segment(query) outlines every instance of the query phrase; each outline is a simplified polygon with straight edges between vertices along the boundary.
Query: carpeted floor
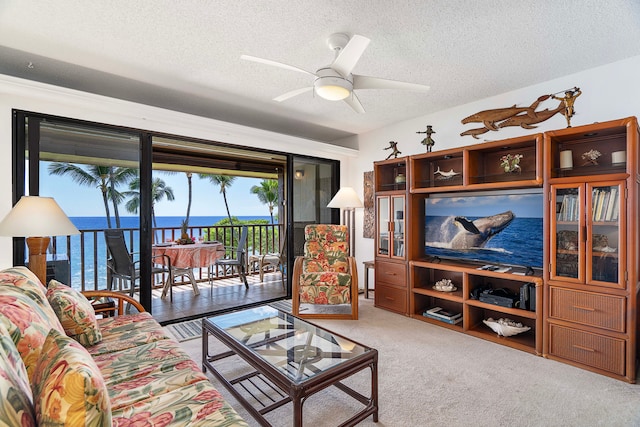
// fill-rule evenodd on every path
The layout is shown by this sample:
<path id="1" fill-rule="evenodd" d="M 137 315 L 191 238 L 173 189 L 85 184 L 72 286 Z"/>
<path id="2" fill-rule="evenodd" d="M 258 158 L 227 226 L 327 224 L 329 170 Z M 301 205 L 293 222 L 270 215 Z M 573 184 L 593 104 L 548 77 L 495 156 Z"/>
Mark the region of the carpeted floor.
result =
<path id="1" fill-rule="evenodd" d="M 630 384 L 433 325 L 375 308 L 371 300 L 360 298 L 360 320 L 318 320 L 313 322 L 328 329 L 375 348 L 379 351 L 379 377 L 380 419 L 377 425 L 369 418 L 358 425 L 383 427 L 430 426 L 561 426 L 565 427 L 604 426 L 640 426 L 640 385 Z M 304 407 L 305 426 L 333 427 L 350 417 L 357 407 L 354 400 L 332 386 L 309 398 Z M 286 405 L 267 415 L 267 419 L 275 426 L 291 426 L 291 405 Z M 212 375 L 208 374 L 212 382 L 252 427 L 259 425 Z M 189 340 L 181 344 L 196 362 L 201 362 L 201 340 Z M 357 375 L 346 382 L 366 394 L 370 383 L 367 375 Z M 230 358 L 219 366 L 224 370 L 242 373 L 243 363 L 238 359 Z M 224 350 L 221 344 L 211 337 L 210 344 L 212 351 Z"/>

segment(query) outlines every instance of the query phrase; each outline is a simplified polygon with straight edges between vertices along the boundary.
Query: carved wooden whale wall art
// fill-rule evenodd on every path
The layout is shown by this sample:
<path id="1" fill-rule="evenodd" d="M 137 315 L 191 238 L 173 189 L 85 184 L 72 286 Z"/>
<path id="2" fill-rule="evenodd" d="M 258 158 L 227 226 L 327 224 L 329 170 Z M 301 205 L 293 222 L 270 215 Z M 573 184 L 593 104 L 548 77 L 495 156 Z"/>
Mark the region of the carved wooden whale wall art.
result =
<path id="1" fill-rule="evenodd" d="M 570 119 L 574 114 L 573 104 L 576 98 L 582 93 L 578 87 L 559 92 L 565 92 L 565 97 L 556 97 L 557 94 L 545 95 L 539 96 L 529 107 L 518 107 L 514 105 L 510 107 L 487 110 L 480 111 L 461 120 L 461 124 L 476 123 L 482 123 L 483 127 L 470 129 L 465 131 L 459 135 L 463 136 L 469 135 L 480 140 L 479 136 L 490 131 L 497 131 L 502 128 L 512 126 L 519 126 L 525 129 L 532 129 L 536 128 L 535 124 L 541 123 L 549 119 L 559 113 L 563 113 L 567 120 L 568 127 L 570 127 Z M 550 109 L 537 110 L 540 104 L 550 98 L 560 101 L 556 108 Z"/>

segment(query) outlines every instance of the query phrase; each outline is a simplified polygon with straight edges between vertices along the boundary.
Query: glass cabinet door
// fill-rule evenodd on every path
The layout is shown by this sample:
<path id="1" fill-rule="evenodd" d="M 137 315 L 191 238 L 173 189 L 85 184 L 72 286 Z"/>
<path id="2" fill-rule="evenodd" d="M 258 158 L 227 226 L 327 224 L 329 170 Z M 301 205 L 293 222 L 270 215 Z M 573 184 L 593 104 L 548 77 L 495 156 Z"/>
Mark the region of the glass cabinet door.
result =
<path id="1" fill-rule="evenodd" d="M 389 256 L 391 247 L 391 242 L 389 238 L 390 230 L 390 216 L 389 197 L 377 197 L 377 234 L 377 254 L 383 256 Z"/>
<path id="2" fill-rule="evenodd" d="M 552 228 L 551 237 L 551 278 L 569 281 L 584 282 L 583 267 L 584 240 L 582 222 L 584 215 L 583 205 L 584 207 L 583 185 L 576 184 L 567 186 L 552 186 L 552 194 L 551 207 L 555 206 L 555 214 L 554 219 L 551 223 Z"/>
<path id="3" fill-rule="evenodd" d="M 624 182 L 597 183 L 558 185 L 552 186 L 552 206 L 555 206 L 555 214 L 551 223 L 551 279 L 601 286 L 624 287 L 623 282 L 625 267 L 622 262 L 626 243 L 625 228 L 625 191 Z"/>
<path id="4" fill-rule="evenodd" d="M 605 286 L 617 286 L 623 276 L 624 267 L 620 261 L 625 257 L 621 257 L 620 250 L 626 248 L 623 243 L 624 237 L 625 212 L 623 203 L 625 199 L 624 186 L 618 182 L 588 184 L 586 188 L 588 212 L 587 217 L 586 254 L 587 264 L 586 279 L 587 283 Z"/>
<path id="5" fill-rule="evenodd" d="M 405 217 L 404 196 L 391 196 L 393 212 L 392 210 L 394 227 L 393 228 L 393 246 L 392 256 L 397 257 L 404 257 L 405 253 Z"/>

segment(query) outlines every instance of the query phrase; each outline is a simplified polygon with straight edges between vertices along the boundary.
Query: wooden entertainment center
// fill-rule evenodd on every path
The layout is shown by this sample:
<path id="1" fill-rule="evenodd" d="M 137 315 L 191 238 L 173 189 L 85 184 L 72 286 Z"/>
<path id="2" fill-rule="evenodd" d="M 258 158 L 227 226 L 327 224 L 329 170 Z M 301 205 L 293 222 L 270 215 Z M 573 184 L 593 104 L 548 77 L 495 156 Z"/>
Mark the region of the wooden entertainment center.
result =
<path id="1" fill-rule="evenodd" d="M 374 162 L 376 201 L 375 305 L 413 318 L 630 382 L 636 382 L 637 337 L 639 317 L 636 311 L 638 304 L 640 253 L 638 147 L 639 131 L 636 117 L 622 119 L 382 161 Z M 506 273 L 488 270 L 485 262 L 427 255 L 425 248 L 425 220 L 429 198 L 477 196 L 523 191 L 542 192 L 542 268 L 509 263 L 508 251 L 499 266 L 508 266 Z M 518 297 L 522 288 L 530 294 L 530 304 L 508 306 L 478 299 L 479 291 L 489 287 Z M 499 336 L 484 321 L 488 319 L 508 318 L 530 329 L 517 335 Z M 447 322 L 426 315 L 425 311 L 437 306 L 451 313 L 461 314 L 461 321 Z M 434 285 L 448 280 L 457 288 L 446 292 L 434 289 Z M 507 155 L 520 156 L 509 168 L 504 160 Z M 456 218 L 456 225 L 474 228 L 461 218 Z"/>

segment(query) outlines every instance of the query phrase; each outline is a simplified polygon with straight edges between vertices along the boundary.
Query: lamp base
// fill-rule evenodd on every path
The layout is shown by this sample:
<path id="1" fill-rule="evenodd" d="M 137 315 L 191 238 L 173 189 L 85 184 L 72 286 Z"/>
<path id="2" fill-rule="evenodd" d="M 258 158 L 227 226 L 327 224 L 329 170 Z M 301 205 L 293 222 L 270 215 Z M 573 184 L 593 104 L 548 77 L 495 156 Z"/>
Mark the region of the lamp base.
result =
<path id="1" fill-rule="evenodd" d="M 41 283 L 45 288 L 47 287 L 46 280 L 46 254 L 50 241 L 50 237 L 26 237 L 26 242 L 29 252 L 29 259 L 28 268 L 37 276 Z"/>

